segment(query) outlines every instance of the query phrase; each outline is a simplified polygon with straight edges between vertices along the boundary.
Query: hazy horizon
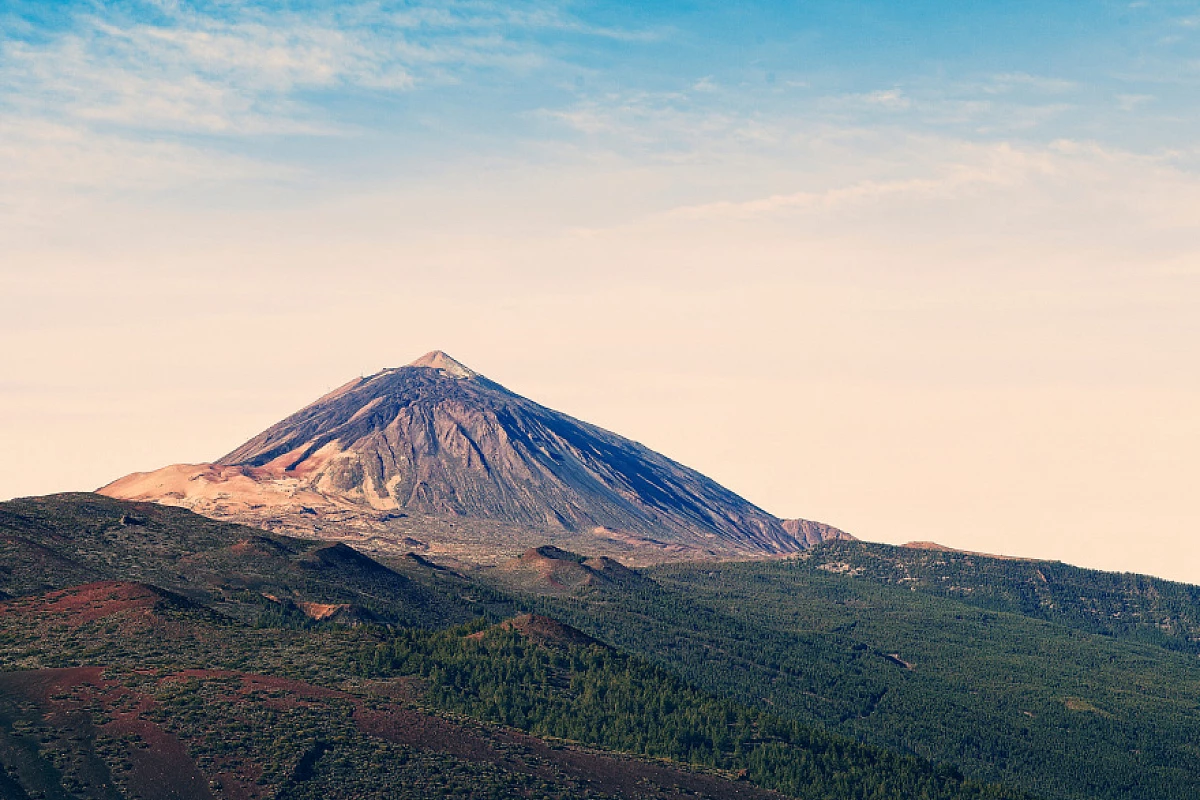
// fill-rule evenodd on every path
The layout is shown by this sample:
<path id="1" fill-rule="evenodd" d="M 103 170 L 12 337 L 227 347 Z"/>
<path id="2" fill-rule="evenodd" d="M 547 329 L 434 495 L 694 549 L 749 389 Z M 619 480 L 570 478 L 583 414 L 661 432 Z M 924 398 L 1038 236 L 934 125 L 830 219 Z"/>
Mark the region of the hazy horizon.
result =
<path id="1" fill-rule="evenodd" d="M 45 4 L 17 1 L 0 12 L 0 302 L 0 498 L 95 488 L 130 472 L 214 459 L 344 381 L 440 349 L 530 399 L 637 440 L 711 477 L 777 516 L 821 520 L 869 541 L 931 540 L 964 549 L 1039 557 L 1200 583 L 1195 485 L 1200 474 L 1200 272 L 1200 2 L 1007 3 L 991 9 L 950 3 L 298 3 L 150 2 Z"/>

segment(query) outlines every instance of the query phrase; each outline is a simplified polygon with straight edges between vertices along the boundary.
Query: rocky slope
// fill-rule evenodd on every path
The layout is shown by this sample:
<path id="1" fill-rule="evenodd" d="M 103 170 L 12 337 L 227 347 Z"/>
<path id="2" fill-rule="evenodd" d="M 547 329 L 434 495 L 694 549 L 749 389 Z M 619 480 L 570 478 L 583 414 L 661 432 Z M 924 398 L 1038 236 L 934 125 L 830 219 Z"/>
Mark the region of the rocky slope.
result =
<path id="1" fill-rule="evenodd" d="M 354 539 L 367 548 L 425 550 L 430 555 L 489 562 L 547 542 L 568 546 L 585 541 L 587 552 L 608 552 L 634 564 L 686 558 L 756 557 L 796 552 L 820 541 L 849 537 L 833 527 L 808 521 L 778 519 L 701 474 L 632 441 L 522 398 L 437 350 L 408 365 L 352 381 L 273 426 L 212 464 L 180 465 L 129 476 L 99 490 L 114 497 L 182 505 L 209 516 L 260 525 L 275 531 Z"/>

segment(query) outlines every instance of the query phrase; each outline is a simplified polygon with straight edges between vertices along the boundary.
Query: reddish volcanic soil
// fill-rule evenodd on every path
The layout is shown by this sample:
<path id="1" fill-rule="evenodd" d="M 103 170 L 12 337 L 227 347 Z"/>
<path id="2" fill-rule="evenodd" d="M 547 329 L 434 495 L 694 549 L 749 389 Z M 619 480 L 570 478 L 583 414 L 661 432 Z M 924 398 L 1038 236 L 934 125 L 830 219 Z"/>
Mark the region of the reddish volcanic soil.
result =
<path id="1" fill-rule="evenodd" d="M 382 703 L 378 693 L 369 698 L 283 678 L 218 670 L 193 669 L 162 677 L 159 684 L 240 677 L 241 685 L 230 690 L 244 702 L 265 705 L 278 710 L 317 705 L 333 699 L 354 705 L 353 719 L 357 729 L 370 736 L 466 760 L 494 764 L 507 771 L 553 780 L 564 775 L 583 782 L 597 791 L 646 798 L 698 797 L 779 800 L 778 794 L 714 774 L 684 770 L 662 763 L 605 753 L 563 743 L 552 743 L 511 729 L 448 718 L 393 703 Z M 154 698 L 106 678 L 100 666 L 0 674 L 0 696 L 25 707 L 35 706 L 37 720 L 59 731 L 62 741 L 75 748 L 73 777 L 98 797 L 113 797 L 107 764 L 92 749 L 99 735 L 118 740 L 127 768 L 122 781 L 136 795 L 154 800 L 206 800 L 211 797 L 208 780 L 188 754 L 185 744 L 144 715 L 155 707 Z M 212 777 L 227 797 L 257 800 L 264 796 L 254 767 L 231 771 L 218 766 Z M 7 736 L 0 736 L 0 755 L 13 764 L 16 746 Z M 510 621 L 513 626 L 539 630 L 545 627 L 538 618 Z M 92 722 L 97 711 L 106 721 L 99 725 Z"/>
<path id="2" fill-rule="evenodd" d="M 212 797 L 207 782 L 178 739 L 141 715 L 155 705 L 153 699 L 104 678 L 101 667 L 81 667 L 0 674 L 0 694 L 35 707 L 41 721 L 65 734 L 59 742 L 78 743 L 73 779 L 97 792 L 97 796 L 108 796 L 112 791 L 108 768 L 93 749 L 99 735 L 111 737 L 118 742 L 129 768 L 123 776 L 125 785 L 137 796 L 167 800 L 206 800 Z M 107 721 L 98 725 L 94 724 L 91 709 L 101 708 Z M 0 746 L 11 759 L 14 743 L 6 738 Z M 137 745 L 127 737 L 136 737 Z"/>
<path id="3" fill-rule="evenodd" d="M 85 623 L 124 612 L 141 610 L 149 614 L 163 598 L 158 592 L 142 584 L 105 581 L 88 584 L 54 592 L 41 596 L 37 605 L 25 610 L 53 616 L 71 627 L 77 627 Z M 0 617 L 7 614 L 7 603 L 0 607 Z"/>

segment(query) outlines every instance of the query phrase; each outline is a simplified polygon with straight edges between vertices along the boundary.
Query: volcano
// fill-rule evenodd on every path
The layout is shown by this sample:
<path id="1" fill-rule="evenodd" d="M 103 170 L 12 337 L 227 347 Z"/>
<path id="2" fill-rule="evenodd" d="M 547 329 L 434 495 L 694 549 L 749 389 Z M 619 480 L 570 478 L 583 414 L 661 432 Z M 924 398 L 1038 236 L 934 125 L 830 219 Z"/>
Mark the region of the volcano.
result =
<path id="1" fill-rule="evenodd" d="M 128 476 L 98 490 L 113 497 L 181 505 L 206 515 L 288 533 L 358 541 L 369 548 L 417 550 L 475 563 L 490 563 L 547 542 L 578 551 L 622 556 L 631 564 L 690 558 L 760 557 L 798 552 L 824 539 L 850 538 L 843 532 L 818 522 L 778 519 L 705 476 L 638 443 L 523 398 L 438 350 L 408 364 L 349 382 L 273 426 L 213 463 L 177 465 Z"/>

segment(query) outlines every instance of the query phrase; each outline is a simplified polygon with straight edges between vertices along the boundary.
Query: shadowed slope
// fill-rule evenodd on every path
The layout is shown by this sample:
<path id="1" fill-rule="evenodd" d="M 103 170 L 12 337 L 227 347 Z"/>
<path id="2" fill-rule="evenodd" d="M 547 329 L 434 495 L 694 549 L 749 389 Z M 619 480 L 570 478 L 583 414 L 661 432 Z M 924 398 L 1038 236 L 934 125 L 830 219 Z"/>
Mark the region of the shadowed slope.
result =
<path id="1" fill-rule="evenodd" d="M 117 579 L 158 585 L 241 618 L 295 611 L 320 620 L 335 614 L 321 611 L 320 606 L 338 606 L 337 619 L 377 620 L 427 626 L 460 622 L 478 616 L 482 608 L 459 598 L 456 590 L 440 591 L 432 582 L 401 574 L 343 544 L 293 539 L 242 526 L 214 521 L 180 508 L 115 500 L 97 495 L 80 493 L 21 499 L 0 503 L 0 591 L 14 597 L 85 583 Z"/>

